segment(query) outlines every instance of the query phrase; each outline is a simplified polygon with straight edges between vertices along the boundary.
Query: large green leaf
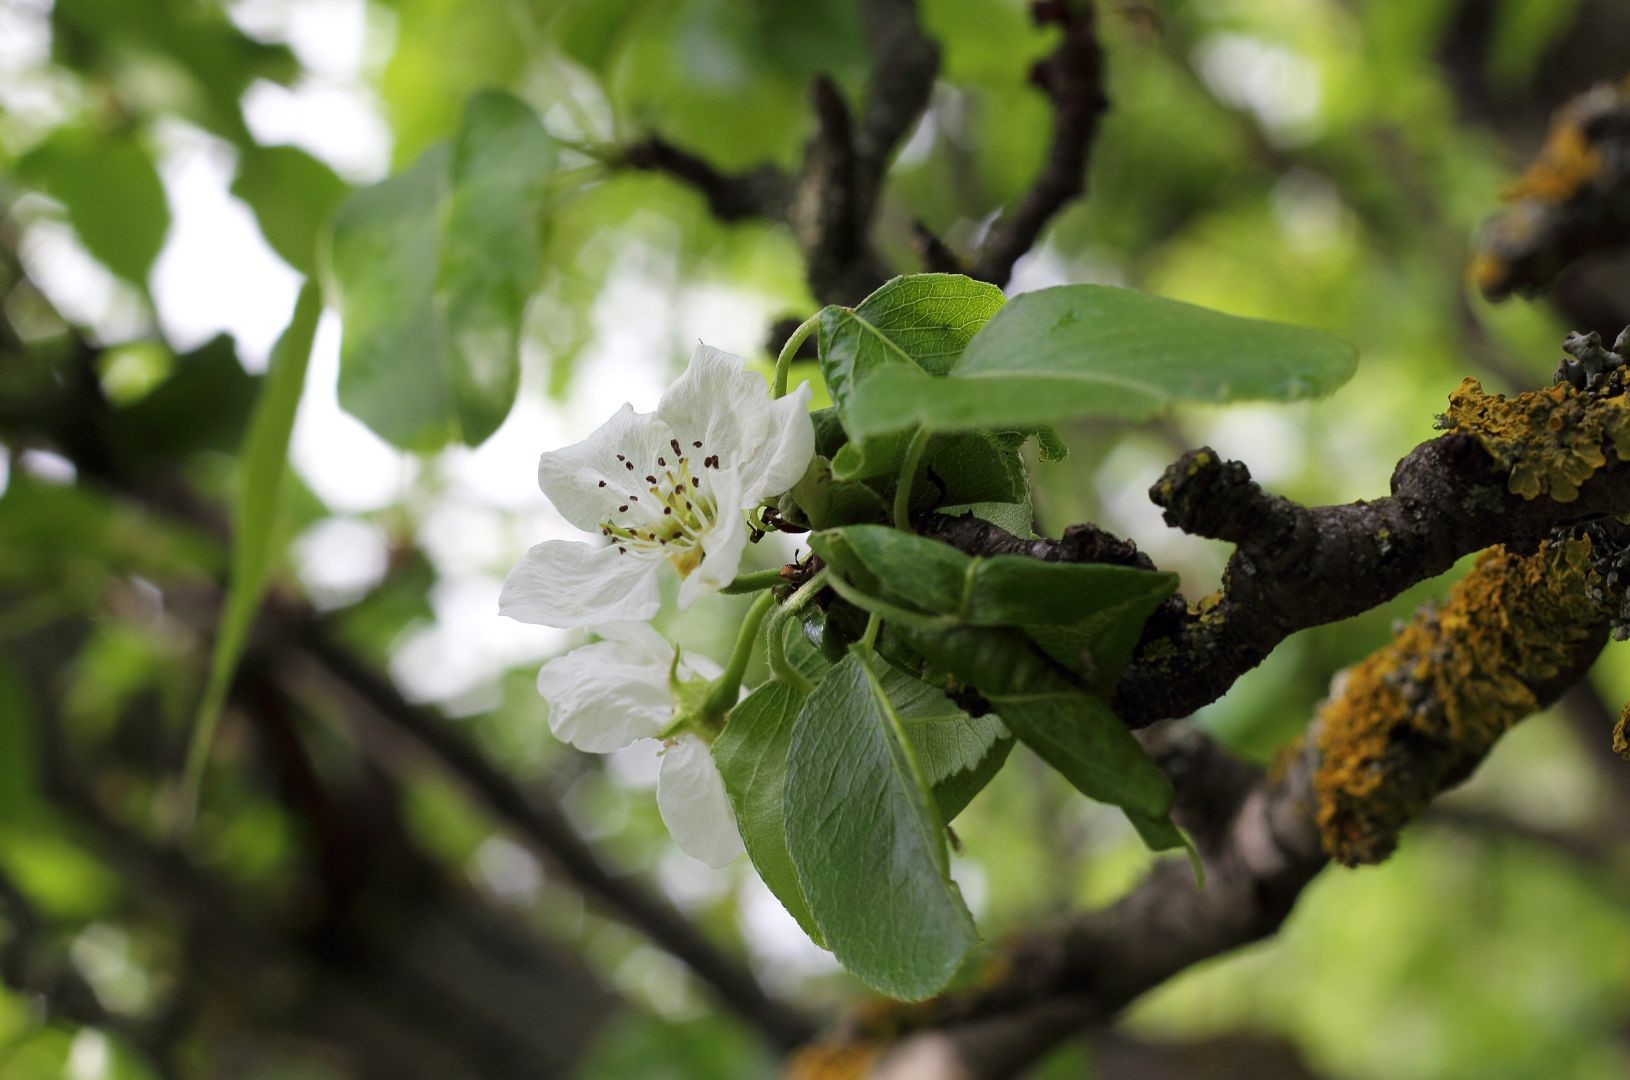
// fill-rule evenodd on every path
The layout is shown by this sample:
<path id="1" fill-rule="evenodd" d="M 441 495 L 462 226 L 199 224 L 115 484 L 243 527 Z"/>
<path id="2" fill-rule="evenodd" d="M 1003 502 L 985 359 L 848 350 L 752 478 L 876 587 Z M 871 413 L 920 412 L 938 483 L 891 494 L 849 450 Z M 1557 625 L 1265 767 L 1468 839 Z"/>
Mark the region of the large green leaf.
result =
<path id="1" fill-rule="evenodd" d="M 896 713 L 865 653 L 856 650 L 842 660 L 812 692 L 795 720 L 787 770 L 785 814 L 787 843 L 802 892 L 825 940 L 842 964 L 875 990 L 902 999 L 923 999 L 946 986 L 978 939 L 972 918 L 950 877 L 942 819 Z"/>
<path id="2" fill-rule="evenodd" d="M 320 232 L 347 192 L 347 184 L 325 164 L 294 146 L 253 146 L 242 152 L 231 192 L 250 206 L 269 245 L 295 269 L 309 276 L 317 272 L 317 248 Z"/>
<path id="3" fill-rule="evenodd" d="M 711 748 L 736 815 L 746 850 L 764 883 L 811 938 L 821 944 L 822 938 L 803 897 L 787 844 L 784 813 L 788 755 L 795 721 L 806 695 L 785 683 L 771 682 L 758 688 L 731 711 L 728 723 Z"/>
<path id="4" fill-rule="evenodd" d="M 1003 429 L 1085 416 L 1148 417 L 1177 402 L 1221 403 L 1240 400 L 1290 400 L 1330 393 L 1353 374 L 1357 356 L 1350 346 L 1312 329 L 1232 316 L 1123 288 L 1071 284 L 1014 297 L 972 340 L 944 379 L 936 381 L 909 365 L 892 365 L 859 382 L 839 411 L 852 438 L 877 441 L 922 424 L 933 430 Z"/>
<path id="5" fill-rule="evenodd" d="M 453 143 L 430 148 L 406 172 L 351 195 L 335 215 L 330 257 L 331 287 L 344 321 L 340 383 L 341 404 L 387 440 L 409 449 L 434 449 L 455 438 L 474 446 L 498 428 L 513 402 L 519 379 L 518 343 L 523 315 L 539 266 L 539 242 L 548 178 L 555 159 L 554 145 L 529 107 L 507 94 L 490 90 L 471 98 Z"/>
<path id="6" fill-rule="evenodd" d="M 950 368 L 972 337 L 1003 306 L 1002 292 L 993 286 L 958 275 L 925 274 L 899 277 L 887 282 L 853 309 L 833 306 L 822 311 L 819 333 L 821 371 L 840 419 L 853 437 L 849 414 L 859 385 L 883 369 L 899 367 L 920 374 L 939 375 Z M 833 460 L 833 475 L 840 480 L 882 475 L 893 470 L 906 448 L 904 436 L 894 436 L 871 443 L 852 441 Z"/>
<path id="7" fill-rule="evenodd" d="M 16 172 L 21 181 L 37 186 L 64 206 L 68 220 L 87 251 L 114 273 L 145 290 L 149 271 L 161 250 L 171 219 L 162 183 L 149 153 L 132 133 L 99 134 L 84 128 L 63 128 L 18 160 Z"/>
<path id="8" fill-rule="evenodd" d="M 210 741 L 252 622 L 262 600 L 278 552 L 276 542 L 282 534 L 276 527 L 287 470 L 288 447 L 322 305 L 320 290 L 309 282 L 301 291 L 290 323 L 274 348 L 242 449 L 241 472 L 234 508 L 230 581 L 215 639 L 205 691 L 200 702 L 187 763 L 188 792 L 195 792 L 207 759 Z"/>

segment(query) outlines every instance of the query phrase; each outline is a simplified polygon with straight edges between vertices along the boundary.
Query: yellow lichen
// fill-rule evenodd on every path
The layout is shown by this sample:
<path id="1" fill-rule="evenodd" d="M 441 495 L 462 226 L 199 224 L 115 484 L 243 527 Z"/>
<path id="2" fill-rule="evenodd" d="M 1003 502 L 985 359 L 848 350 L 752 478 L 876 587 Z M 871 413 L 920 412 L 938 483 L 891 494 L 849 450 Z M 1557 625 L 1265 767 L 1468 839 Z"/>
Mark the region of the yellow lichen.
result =
<path id="1" fill-rule="evenodd" d="M 879 1059 L 881 1046 L 874 1042 L 831 1041 L 807 1045 L 796 1052 L 787 1063 L 783 1075 L 786 1080 L 856 1080 L 867 1075 Z"/>
<path id="2" fill-rule="evenodd" d="M 1398 832 L 1440 791 L 1464 779 L 1507 729 L 1540 707 L 1535 688 L 1559 677 L 1572 663 L 1576 648 L 1605 613 L 1591 590 L 1598 582 L 1588 539 L 1544 544 L 1534 556 L 1518 556 L 1498 547 L 1486 553 L 1440 606 L 1426 607 L 1387 645 L 1345 673 L 1317 718 L 1316 741 L 1321 761 L 1314 779 L 1318 823 L 1326 850 L 1338 861 L 1350 865 L 1378 862 L 1391 852 Z"/>
<path id="3" fill-rule="evenodd" d="M 1565 383 L 1509 398 L 1485 393 L 1477 380 L 1468 377 L 1450 396 L 1449 407 L 1440 424 L 1448 430 L 1473 436 L 1508 474 L 1509 490 L 1529 500 L 1543 494 L 1563 503 L 1577 499 L 1579 486 L 1607 463 L 1606 449 L 1610 447 L 1620 460 L 1630 461 L 1630 395 L 1604 396 L 1582 392 Z"/>
<path id="4" fill-rule="evenodd" d="M 1621 713 L 1612 734 L 1612 746 L 1615 752 L 1630 761 L 1630 731 L 1626 731 L 1630 726 L 1630 704 L 1627 704 Z"/>
<path id="5" fill-rule="evenodd" d="M 1599 175 L 1603 164 L 1602 152 L 1592 144 L 1573 110 L 1566 110 L 1557 118 L 1538 157 L 1524 174 L 1502 194 L 1508 202 L 1524 198 L 1535 198 L 1553 203 L 1569 200 Z"/>

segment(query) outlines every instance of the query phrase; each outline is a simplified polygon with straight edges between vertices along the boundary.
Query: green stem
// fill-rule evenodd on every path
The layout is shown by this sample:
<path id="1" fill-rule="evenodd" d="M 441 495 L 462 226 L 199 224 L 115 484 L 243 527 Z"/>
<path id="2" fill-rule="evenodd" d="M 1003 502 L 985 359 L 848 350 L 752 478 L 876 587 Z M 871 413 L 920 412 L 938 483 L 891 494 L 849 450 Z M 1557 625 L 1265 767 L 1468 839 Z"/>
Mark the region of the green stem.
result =
<path id="1" fill-rule="evenodd" d="M 817 312 L 801 324 L 791 335 L 781 350 L 776 363 L 772 392 L 772 397 L 777 399 L 786 395 L 789 369 L 792 359 L 800 347 L 818 325 L 821 312 Z"/>
<path id="2" fill-rule="evenodd" d="M 812 689 L 812 685 L 787 659 L 783 637 L 785 622 L 796 615 L 820 589 L 825 587 L 829 571 L 822 569 L 790 595 L 770 618 L 766 629 L 767 659 L 775 678 L 806 694 Z"/>
<path id="3" fill-rule="evenodd" d="M 786 583 L 779 569 L 772 569 L 740 575 L 720 590 L 723 594 L 734 595 L 755 592 Z"/>
<path id="4" fill-rule="evenodd" d="M 775 603 L 773 594 L 766 592 L 761 595 L 749 609 L 741 626 L 733 652 L 723 673 L 713 684 L 703 709 L 711 716 L 722 717 L 738 703 L 742 680 L 751 657 L 758 632 L 766 616 Z"/>
<path id="5" fill-rule="evenodd" d="M 860 641 L 861 645 L 868 651 L 874 651 L 882 620 L 881 614 L 875 611 L 870 614 L 867 624 Z"/>
<path id="6" fill-rule="evenodd" d="M 910 531 L 909 511 L 910 499 L 914 478 L 927 444 L 929 435 L 927 427 L 919 427 L 912 437 L 902 464 L 894 498 L 893 515 L 896 527 Z"/>
<path id="7" fill-rule="evenodd" d="M 813 689 L 813 685 L 787 658 L 784 640 L 784 626 L 788 617 L 783 612 L 779 612 L 770 620 L 766 635 L 766 658 L 775 679 L 790 686 L 805 696 Z"/>
<path id="8" fill-rule="evenodd" d="M 844 600 L 876 617 L 883 617 L 914 626 L 920 629 L 933 631 L 948 630 L 958 625 L 959 620 L 953 615 L 931 615 L 913 611 L 863 593 L 836 576 L 827 583 Z"/>

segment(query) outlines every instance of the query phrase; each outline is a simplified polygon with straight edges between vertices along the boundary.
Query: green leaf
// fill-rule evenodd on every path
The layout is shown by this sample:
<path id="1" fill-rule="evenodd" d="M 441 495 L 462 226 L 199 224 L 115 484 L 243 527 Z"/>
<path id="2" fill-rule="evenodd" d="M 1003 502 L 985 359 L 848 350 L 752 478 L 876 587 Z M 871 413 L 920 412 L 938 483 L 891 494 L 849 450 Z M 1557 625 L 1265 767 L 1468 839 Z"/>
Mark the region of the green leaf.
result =
<path id="1" fill-rule="evenodd" d="M 1097 285 L 1070 285 L 1017 296 L 976 335 L 945 379 L 930 383 L 926 375 L 901 364 L 882 369 L 854 389 L 840 411 L 852 438 L 875 441 L 922 424 L 934 430 L 1004 429 L 1085 416 L 1145 418 L 1177 402 L 1220 403 L 1241 400 L 1291 400 L 1328 394 L 1353 374 L 1357 356 L 1351 346 L 1311 329 L 1233 316 L 1126 289 Z"/>
<path id="2" fill-rule="evenodd" d="M 999 771 L 1014 741 L 996 716 L 972 717 L 949 700 L 941 689 L 922 681 L 900 666 L 890 663 L 880 666 L 880 680 L 895 709 L 945 821 L 950 823 Z M 809 624 L 786 619 L 782 627 L 786 655 L 792 666 L 813 683 L 818 683 L 830 669 L 819 648 L 805 637 Z M 825 635 L 824 617 L 816 613 L 813 624 L 818 634 Z"/>
<path id="3" fill-rule="evenodd" d="M 1088 797 L 1125 808 L 1148 818 L 1165 819 L 1171 806 L 1172 791 L 1168 780 L 1101 696 L 1087 692 L 1047 660 L 1020 631 L 1003 628 L 960 627 L 939 631 L 919 631 L 903 626 L 897 629 L 934 667 L 977 689 L 1015 735 Z"/>
<path id="4" fill-rule="evenodd" d="M 896 998 L 918 1000 L 943 989 L 979 939 L 971 916 L 950 877 L 941 816 L 902 728 L 902 722 L 861 650 L 846 656 L 812 692 L 794 722 L 787 772 L 785 813 L 787 845 L 815 924 L 840 962 L 870 987 Z"/>
<path id="5" fill-rule="evenodd" d="M 36 719 L 23 672 L 11 661 L 0 658 L 0 824 L 15 824 L 36 806 L 37 798 L 37 778 L 38 750 L 35 737 Z"/>
<path id="6" fill-rule="evenodd" d="M 948 615 L 970 625 L 1079 624 L 1092 617 L 1119 617 L 1134 628 L 1140 627 L 1151 610 L 1177 587 L 1174 574 L 1108 564 L 1051 562 L 1011 555 L 971 557 L 944 543 L 885 526 L 857 525 L 811 534 L 809 542 L 814 551 L 846 579 L 870 595 L 926 613 Z"/>
<path id="7" fill-rule="evenodd" d="M 732 804 L 748 855 L 763 881 L 810 938 L 820 944 L 824 943 L 802 894 L 787 843 L 784 813 L 788 757 L 795 720 L 806 696 L 785 683 L 771 682 L 758 688 L 732 710 L 724 729 L 711 748 Z"/>
<path id="8" fill-rule="evenodd" d="M 112 272 L 146 291 L 148 274 L 162 248 L 171 218 L 161 180 L 149 154 L 132 133 L 101 134 L 82 128 L 61 129 L 17 161 L 16 173 L 22 181 L 37 186 L 64 206 L 68 220 L 86 250 Z"/>
<path id="9" fill-rule="evenodd" d="M 973 717 L 950 701 L 942 690 L 890 665 L 882 670 L 879 681 L 895 710 L 945 822 L 950 823 L 989 782 L 1004 763 L 1014 739 L 996 715 Z"/>
<path id="10" fill-rule="evenodd" d="M 822 311 L 819 333 L 821 371 L 840 419 L 853 437 L 849 414 L 859 385 L 883 369 L 899 367 L 916 373 L 941 374 L 950 368 L 972 337 L 1003 306 L 1002 292 L 993 286 L 958 275 L 925 274 L 897 277 L 879 288 L 853 309 L 833 306 Z M 835 478 L 842 480 L 884 475 L 896 468 L 905 450 L 905 437 L 896 436 L 867 443 L 852 441 L 839 452 L 832 465 Z"/>
<path id="11" fill-rule="evenodd" d="M 178 460 L 203 450 L 231 451 L 241 444 L 260 380 L 246 373 L 237 356 L 233 338 L 222 333 L 192 352 L 176 357 L 173 374 L 131 405 L 115 410 L 109 420 L 112 439 L 134 467 L 158 470 L 173 468 Z"/>
<path id="12" fill-rule="evenodd" d="M 789 492 L 790 502 L 784 508 L 790 513 L 796 508 L 792 520 L 801 521 L 814 530 L 858 522 L 879 522 L 887 520 L 890 507 L 873 488 L 861 481 L 838 481 L 833 479 L 829 459 L 816 455 L 804 476 Z"/>
<path id="13" fill-rule="evenodd" d="M 278 553 L 273 541 L 282 534 L 275 526 L 287 469 L 287 451 L 322 305 L 320 289 L 308 282 L 299 295 L 291 321 L 275 346 L 242 450 L 240 479 L 234 509 L 230 581 L 212 653 L 207 683 L 199 706 L 187 763 L 187 792 L 195 794 L 205 766 L 214 729 L 254 617 L 258 610 Z"/>
<path id="14" fill-rule="evenodd" d="M 386 440 L 408 449 L 433 450 L 456 438 L 474 446 L 489 436 L 507 416 L 519 382 L 518 344 L 523 315 L 539 266 L 539 240 L 548 178 L 555 160 L 554 145 L 529 107 L 507 94 L 490 90 L 471 98 L 452 144 L 430 148 L 406 172 L 351 195 L 336 213 L 331 239 L 330 284 L 345 327 L 341 356 L 340 397 L 344 406 Z"/>
<path id="15" fill-rule="evenodd" d="M 274 251 L 294 268 L 309 277 L 317 272 L 317 242 L 323 227 L 344 198 L 348 186 L 332 169 L 306 152 L 292 146 L 255 146 L 247 147 L 242 153 L 231 193 L 250 206 L 267 241 Z"/>

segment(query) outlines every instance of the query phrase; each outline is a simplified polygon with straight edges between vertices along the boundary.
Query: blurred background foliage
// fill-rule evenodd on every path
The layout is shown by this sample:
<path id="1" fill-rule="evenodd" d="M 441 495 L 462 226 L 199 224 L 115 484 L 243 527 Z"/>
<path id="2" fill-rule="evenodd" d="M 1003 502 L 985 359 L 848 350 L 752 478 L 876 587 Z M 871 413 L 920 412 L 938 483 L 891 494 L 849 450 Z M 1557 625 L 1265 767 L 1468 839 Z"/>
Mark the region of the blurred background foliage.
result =
<path id="1" fill-rule="evenodd" d="M 626 397 L 647 408 L 697 338 L 764 360 L 769 325 L 813 310 L 795 243 L 779 226 L 716 223 L 699 195 L 666 177 L 617 169 L 610 148 L 656 132 L 727 170 L 793 163 L 811 128 L 806 89 L 821 72 L 858 95 L 868 60 L 851 0 L 0 0 L 0 976 L 0 1075 L 21 1080 L 218 1076 L 312 1080 L 349 1076 L 755 1076 L 775 1054 L 668 954 L 605 915 L 439 755 L 391 726 L 403 707 L 480 750 L 521 791 L 554 801 L 615 868 L 643 877 L 777 993 L 816 1010 L 857 998 L 858 987 L 801 936 L 743 861 L 716 874 L 674 851 L 656 816 L 649 747 L 594 759 L 553 742 L 531 676 L 574 636 L 497 619 L 497 585 L 524 548 L 564 529 L 533 486 L 536 452 L 580 437 Z M 1488 306 L 1465 287 L 1466 251 L 1561 101 L 1630 67 L 1630 10 L 1617 0 L 1120 0 L 1100 5 L 1112 105 L 1096 143 L 1088 192 L 1019 266 L 1010 292 L 1077 280 L 1122 283 L 1233 312 L 1322 327 L 1359 346 L 1360 375 L 1323 403 L 1187 411 L 1148 426 L 1096 424 L 1065 431 L 1072 457 L 1034 472 L 1043 530 L 1086 519 L 1135 538 L 1197 598 L 1215 589 L 1225 549 L 1166 530 L 1143 492 L 1178 452 L 1207 441 L 1277 491 L 1310 503 L 1376 496 L 1465 374 L 1506 390 L 1546 381 L 1567 328 L 1614 333 L 1630 320 L 1626 263 L 1607 260 L 1571 272 L 1546 299 Z M 1618 1077 L 1630 1070 L 1630 772 L 1607 754 L 1608 706 L 1630 694 L 1618 646 L 1583 689 L 1525 727 L 1382 868 L 1325 874 L 1274 941 L 1184 975 L 1039 1070 L 1051 1076 Z M 496 86 L 532 105 L 558 149 L 540 229 L 514 410 L 481 446 L 396 450 L 341 409 L 335 388 L 341 331 L 333 310 L 319 324 L 276 535 L 289 543 L 229 700 L 195 825 L 176 837 L 178 781 L 227 577 L 226 521 L 248 414 L 302 278 L 329 270 L 328 220 L 348 191 L 378 181 L 457 132 L 470 95 Z M 914 218 L 963 251 L 1034 175 L 1050 118 L 1026 71 L 1051 45 L 1017 0 L 921 0 L 944 61 L 929 113 L 898 156 L 880 213 L 884 254 L 908 272 Z M 1149 858 L 1115 814 L 1089 805 L 1022 751 L 959 820 L 956 874 L 987 938 L 1066 906 L 1112 899 Z M 1361 619 L 1298 635 L 1201 719 L 1241 754 L 1265 762 L 1299 732 L 1336 671 L 1386 640 L 1392 622 L 1445 587 L 1436 581 Z M 664 625 L 685 646 L 722 657 L 740 611 L 721 601 Z M 320 659 L 336 652 L 384 674 L 381 697 Z M 791 554 L 766 541 L 761 566 Z"/>

